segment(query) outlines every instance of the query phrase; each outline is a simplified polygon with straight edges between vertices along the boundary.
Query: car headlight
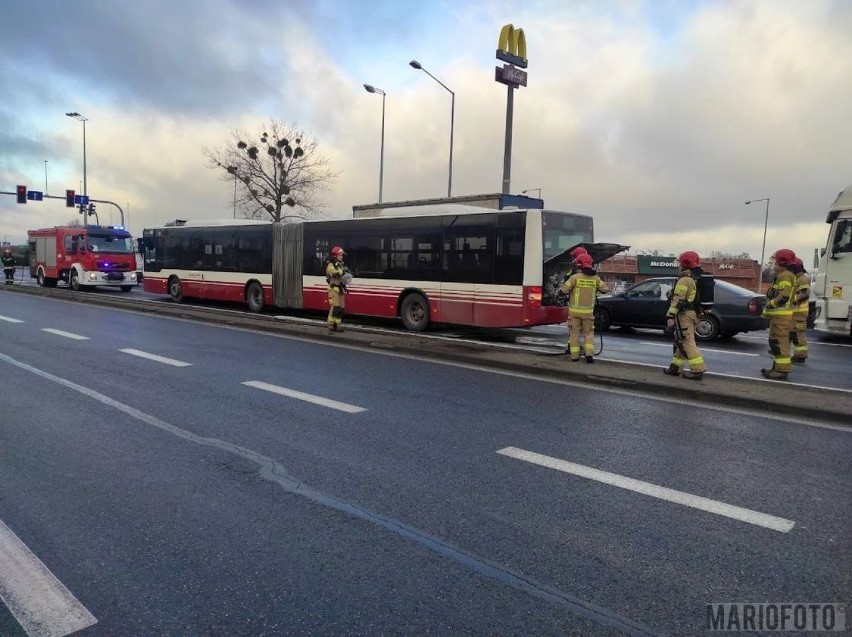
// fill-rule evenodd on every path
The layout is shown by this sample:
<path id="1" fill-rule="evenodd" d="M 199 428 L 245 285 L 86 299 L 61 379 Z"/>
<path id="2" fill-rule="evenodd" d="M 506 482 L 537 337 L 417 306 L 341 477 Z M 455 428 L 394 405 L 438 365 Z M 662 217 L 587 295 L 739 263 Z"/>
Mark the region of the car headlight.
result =
<path id="1" fill-rule="evenodd" d="M 136 272 L 131 272 L 129 275 L 129 280 L 134 281 L 136 280 L 137 276 Z"/>
<path id="2" fill-rule="evenodd" d="M 92 281 L 96 281 L 97 279 L 97 273 L 95 272 L 89 272 L 88 275 L 89 280 Z"/>

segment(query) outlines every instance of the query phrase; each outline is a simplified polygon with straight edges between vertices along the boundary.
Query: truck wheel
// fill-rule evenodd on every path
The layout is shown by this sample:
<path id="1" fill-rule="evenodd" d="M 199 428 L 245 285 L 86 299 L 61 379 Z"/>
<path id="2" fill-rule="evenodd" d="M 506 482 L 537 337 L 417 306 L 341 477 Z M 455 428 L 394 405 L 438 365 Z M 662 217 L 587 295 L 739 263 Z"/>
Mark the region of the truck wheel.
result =
<path id="1" fill-rule="evenodd" d="M 176 303 L 181 303 L 183 299 L 182 288 L 180 280 L 178 277 L 171 277 L 168 282 L 168 291 L 172 299 Z"/>
<path id="2" fill-rule="evenodd" d="M 250 311 L 257 313 L 261 312 L 264 306 L 264 300 L 263 289 L 260 283 L 254 281 L 249 284 L 246 291 L 245 299 Z"/>
<path id="3" fill-rule="evenodd" d="M 39 269 L 37 275 L 37 283 L 39 287 L 47 287 L 46 280 L 43 270 Z"/>
<path id="4" fill-rule="evenodd" d="M 405 297 L 401 306 L 400 312 L 402 321 L 405 327 L 410 331 L 421 332 L 427 329 L 430 322 L 430 313 L 428 301 L 419 293 L 412 293 Z"/>
<path id="5" fill-rule="evenodd" d="M 76 270 L 72 270 L 70 274 L 70 287 L 75 291 L 81 291 L 82 287 L 79 282 L 78 274 Z"/>
<path id="6" fill-rule="evenodd" d="M 124 285 L 122 286 L 121 287 L 121 291 L 124 292 L 128 292 L 132 291 L 133 287 L 133 286 L 128 285 Z"/>

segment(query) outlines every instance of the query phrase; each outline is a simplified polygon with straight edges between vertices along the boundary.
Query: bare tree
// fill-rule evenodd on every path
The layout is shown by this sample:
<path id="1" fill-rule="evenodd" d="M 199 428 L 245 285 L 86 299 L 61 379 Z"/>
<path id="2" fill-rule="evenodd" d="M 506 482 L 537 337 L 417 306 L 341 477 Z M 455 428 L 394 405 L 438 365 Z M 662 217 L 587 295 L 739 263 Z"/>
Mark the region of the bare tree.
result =
<path id="1" fill-rule="evenodd" d="M 233 182 L 235 188 L 234 208 L 239 207 L 244 217 L 252 219 L 270 219 L 277 222 L 289 217 L 317 217 L 321 215 L 323 204 L 320 195 L 338 175 L 328 167 L 330 161 L 317 150 L 318 143 L 306 133 L 286 124 L 272 120 L 259 134 L 259 143 L 250 142 L 250 136 L 240 131 L 232 131 L 232 140 L 220 149 L 203 148 L 210 168 L 223 171 L 222 180 Z"/>

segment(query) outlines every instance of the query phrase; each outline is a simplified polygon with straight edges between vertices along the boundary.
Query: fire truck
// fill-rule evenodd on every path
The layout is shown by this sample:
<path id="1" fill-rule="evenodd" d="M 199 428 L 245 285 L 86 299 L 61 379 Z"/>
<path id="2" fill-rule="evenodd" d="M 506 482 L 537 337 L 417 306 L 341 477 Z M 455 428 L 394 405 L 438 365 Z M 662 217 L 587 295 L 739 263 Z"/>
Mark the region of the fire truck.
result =
<path id="1" fill-rule="evenodd" d="M 43 287 L 55 287 L 58 281 L 65 281 L 74 291 L 98 286 L 118 287 L 125 292 L 130 292 L 137 283 L 136 262 L 133 240 L 129 232 L 120 226 L 88 226 L 56 227 L 27 231 L 30 251 L 30 275 Z"/>

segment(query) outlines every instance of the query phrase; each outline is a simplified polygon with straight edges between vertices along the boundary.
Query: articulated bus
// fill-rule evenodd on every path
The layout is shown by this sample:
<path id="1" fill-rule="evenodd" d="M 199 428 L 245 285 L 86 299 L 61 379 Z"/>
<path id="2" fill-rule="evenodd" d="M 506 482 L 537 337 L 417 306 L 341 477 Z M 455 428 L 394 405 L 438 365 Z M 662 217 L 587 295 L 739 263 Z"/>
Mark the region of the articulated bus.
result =
<path id="1" fill-rule="evenodd" d="M 420 332 L 433 323 L 483 327 L 520 327 L 565 322 L 566 308 L 558 290 L 570 265 L 569 251 L 581 243 L 599 260 L 628 248 L 611 244 L 593 244 L 593 219 L 583 215 L 541 210 L 495 210 L 454 204 L 389 211 L 374 217 L 288 223 L 245 221 L 186 222 L 182 224 L 145 229 L 139 243 L 143 258 L 144 291 L 169 295 L 176 303 L 188 298 L 243 302 L 255 313 L 270 305 L 284 309 L 328 310 L 325 265 L 332 246 L 342 246 L 347 253 L 346 264 L 354 276 L 346 297 L 346 314 L 400 319 L 407 329 Z"/>

